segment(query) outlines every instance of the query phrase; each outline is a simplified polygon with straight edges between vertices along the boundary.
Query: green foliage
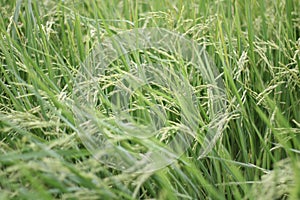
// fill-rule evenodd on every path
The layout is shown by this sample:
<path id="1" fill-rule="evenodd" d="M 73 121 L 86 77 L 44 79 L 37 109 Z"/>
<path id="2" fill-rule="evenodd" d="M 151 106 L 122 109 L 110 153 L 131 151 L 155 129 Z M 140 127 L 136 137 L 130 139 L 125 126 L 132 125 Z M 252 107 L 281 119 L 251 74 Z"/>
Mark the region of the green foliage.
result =
<path id="1" fill-rule="evenodd" d="M 300 137 L 300 1 L 296 0 L 277 1 L 269 0 L 226 0 L 220 1 L 200 0 L 178 1 L 156 0 L 147 1 L 139 0 L 95 0 L 91 1 L 55 0 L 40 1 L 36 0 L 0 0 L 0 174 L 0 199 L 256 199 L 281 198 L 300 199 L 299 165 Z M 231 115 L 226 118 L 227 125 L 220 139 L 207 157 L 198 159 L 201 145 L 198 141 L 194 141 L 193 145 L 178 161 L 159 171 L 142 174 L 128 174 L 108 167 L 97 161 L 85 147 L 76 132 L 75 117 L 67 103 L 72 100 L 74 81 L 80 64 L 86 57 L 94 46 L 105 37 L 113 35 L 121 31 L 141 27 L 159 27 L 183 34 L 204 46 L 222 74 L 226 91 L 228 107 Z M 204 89 L 207 87 L 196 73 L 191 79 L 191 84 L 194 90 L 199 92 L 197 97 L 203 106 L 202 115 L 204 123 L 207 108 Z M 166 91 L 165 97 L 157 89 L 152 96 L 156 102 L 163 98 L 170 117 L 176 119 L 176 108 Z M 114 67 L 119 67 L 109 75 L 105 87 L 110 85 L 119 71 L 124 72 L 127 64 L 115 62 Z M 180 58 L 167 58 L 149 51 L 148 59 L 152 56 L 157 56 L 161 59 L 171 59 L 175 63 L 181 63 Z M 135 99 L 144 100 L 140 91 Z M 194 72 L 187 72 L 187 77 Z"/>

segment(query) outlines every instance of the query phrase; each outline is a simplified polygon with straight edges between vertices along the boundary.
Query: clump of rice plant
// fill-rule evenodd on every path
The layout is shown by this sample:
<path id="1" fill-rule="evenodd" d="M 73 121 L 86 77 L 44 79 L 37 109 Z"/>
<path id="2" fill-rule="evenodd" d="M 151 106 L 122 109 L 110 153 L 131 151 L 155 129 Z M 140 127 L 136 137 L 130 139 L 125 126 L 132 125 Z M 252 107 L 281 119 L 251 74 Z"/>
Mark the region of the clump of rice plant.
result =
<path id="1" fill-rule="evenodd" d="M 0 0 L 0 175 L 0 199 L 269 199 L 300 199 L 299 169 L 300 97 L 300 2 L 296 0 L 274 1 L 228 1 L 172 1 L 158 0 L 150 1 L 114 0 L 74 1 Z M 203 74 L 197 72 L 191 64 L 178 55 L 153 49 L 130 52 L 127 57 L 121 57 L 110 64 L 105 73 L 98 77 L 97 99 L 94 112 L 90 112 L 94 126 L 87 126 L 85 130 L 102 130 L 126 157 L 128 152 L 140 158 L 153 147 L 163 151 L 179 130 L 183 132 L 195 121 L 200 122 L 197 130 L 191 137 L 190 144 L 183 154 L 163 167 L 143 173 L 133 173 L 134 167 L 130 172 L 99 161 L 79 134 L 83 126 L 78 126 L 78 116 L 71 105 L 76 104 L 76 78 L 82 72 L 80 68 L 98 44 L 125 31 L 137 30 L 139 28 L 160 28 L 176 33 L 195 42 L 204 48 L 220 74 L 219 79 L 224 86 L 222 98 L 226 104 L 226 114 L 216 120 L 223 125 L 207 150 L 203 152 L 204 138 L 209 123 L 210 97 L 209 90 L 212 86 L 204 80 Z M 128 114 L 134 119 L 130 122 L 140 125 L 142 129 L 150 123 L 157 123 L 161 129 L 151 141 L 137 136 L 135 130 L 131 130 L 127 120 L 116 116 L 110 105 L 115 94 L 128 86 L 122 77 L 132 77 L 131 81 L 140 81 L 129 75 L 139 72 L 130 69 L 147 66 L 155 66 L 180 72 L 182 79 L 174 79 L 174 85 L 188 84 L 189 92 L 194 94 L 193 98 L 184 100 L 181 90 L 177 93 L 165 85 L 147 84 L 134 90 L 128 98 Z M 132 133 L 124 138 L 119 129 Z M 194 111 L 186 102 L 196 102 Z M 163 116 L 167 119 L 160 124 L 156 120 Z M 100 156 L 108 153 L 98 151 Z M 183 109 L 186 115 L 179 115 Z"/>

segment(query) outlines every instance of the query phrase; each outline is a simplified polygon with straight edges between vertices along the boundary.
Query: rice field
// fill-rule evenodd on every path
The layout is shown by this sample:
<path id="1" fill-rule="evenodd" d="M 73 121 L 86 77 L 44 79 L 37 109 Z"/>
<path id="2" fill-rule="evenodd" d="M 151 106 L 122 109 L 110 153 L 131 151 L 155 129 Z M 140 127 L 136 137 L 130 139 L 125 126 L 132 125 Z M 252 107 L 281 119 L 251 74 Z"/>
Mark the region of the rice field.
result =
<path id="1" fill-rule="evenodd" d="M 300 0 L 186 0 L 148 0 L 81 0 L 0 0 L 0 199 L 246 199 L 300 199 Z"/>

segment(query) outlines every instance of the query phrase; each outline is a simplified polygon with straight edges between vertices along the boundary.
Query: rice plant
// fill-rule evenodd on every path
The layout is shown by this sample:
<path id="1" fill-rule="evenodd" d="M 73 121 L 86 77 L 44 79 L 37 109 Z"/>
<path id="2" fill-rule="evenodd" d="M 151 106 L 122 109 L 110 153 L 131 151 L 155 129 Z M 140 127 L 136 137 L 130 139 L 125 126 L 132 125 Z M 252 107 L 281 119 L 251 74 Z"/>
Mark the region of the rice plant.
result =
<path id="1" fill-rule="evenodd" d="M 0 0 L 0 199 L 300 199 L 300 166 L 299 162 L 300 144 L 300 2 L 296 0 L 225 0 L 219 1 L 199 0 L 177 1 L 157 0 L 148 1 L 140 0 L 97 0 L 87 1 L 65 0 Z"/>

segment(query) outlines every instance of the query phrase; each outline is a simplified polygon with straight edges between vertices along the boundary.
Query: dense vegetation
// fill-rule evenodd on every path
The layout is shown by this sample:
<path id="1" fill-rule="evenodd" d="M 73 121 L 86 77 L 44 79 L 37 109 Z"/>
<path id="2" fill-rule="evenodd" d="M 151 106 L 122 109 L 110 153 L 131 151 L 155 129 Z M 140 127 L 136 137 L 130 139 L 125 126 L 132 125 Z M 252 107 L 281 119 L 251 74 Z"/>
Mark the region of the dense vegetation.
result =
<path id="1" fill-rule="evenodd" d="M 158 0 L 94 0 L 90 1 L 60 0 L 0 0 L 0 178 L 0 199 L 300 199 L 300 111 L 300 0 L 199 0 L 176 1 Z M 103 38 L 110 37 L 123 31 L 149 27 L 159 27 L 181 34 L 203 46 L 221 74 L 225 90 L 228 115 L 223 120 L 225 125 L 214 146 L 206 156 L 200 158 L 201 140 L 195 139 L 185 153 L 176 161 L 164 168 L 146 173 L 126 173 L 98 161 L 86 147 L 78 133 L 77 119 L 69 103 L 73 101 L 74 85 L 79 69 L 93 49 Z M 110 93 L 120 74 L 124 74 L 129 66 L 139 64 L 140 60 L 167 61 L 165 65 L 173 65 L 176 70 L 186 71 L 187 79 L 198 100 L 203 124 L 208 123 L 207 114 L 209 108 L 207 86 L 198 72 L 186 70 L 189 66 L 183 63 L 180 57 L 163 54 L 150 49 L 142 54 L 132 52 L 130 63 L 125 59 L 113 62 L 103 81 L 99 84 L 104 91 L 104 96 Z M 178 114 L 178 102 L 172 99 L 172 92 L 159 88 L 145 88 L 132 99 L 134 103 L 145 100 L 145 93 L 152 93 L 151 100 L 162 102 L 169 120 L 166 126 L 170 129 L 181 123 Z M 106 113 L 105 107 L 99 102 L 97 116 L 108 116 L 104 119 L 108 124 L 113 117 Z M 141 119 L 143 114 L 135 113 Z M 197 134 L 204 134 L 200 128 Z M 132 151 L 143 151 L 138 148 Z M 138 140 L 130 142 L 138 144 Z M 140 107 L 146 106 L 141 102 Z"/>

